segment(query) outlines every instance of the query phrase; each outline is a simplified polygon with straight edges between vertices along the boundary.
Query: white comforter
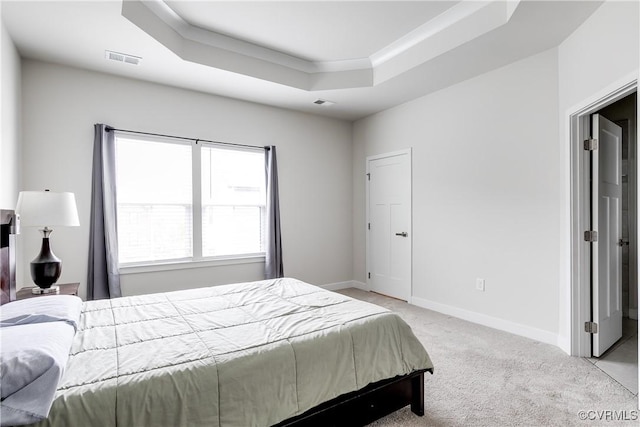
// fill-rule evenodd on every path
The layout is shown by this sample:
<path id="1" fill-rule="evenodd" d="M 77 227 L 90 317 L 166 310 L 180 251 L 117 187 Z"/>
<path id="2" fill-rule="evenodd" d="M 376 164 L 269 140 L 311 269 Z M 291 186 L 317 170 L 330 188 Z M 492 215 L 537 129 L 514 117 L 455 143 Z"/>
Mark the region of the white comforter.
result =
<path id="1" fill-rule="evenodd" d="M 376 381 L 432 367 L 429 357 L 404 321 L 384 308 L 356 300 L 292 279 L 273 280 L 90 302 L 85 302 L 65 373 L 58 388 L 49 418 L 41 425 L 60 426 L 267 426 L 302 413 L 318 404 Z"/>

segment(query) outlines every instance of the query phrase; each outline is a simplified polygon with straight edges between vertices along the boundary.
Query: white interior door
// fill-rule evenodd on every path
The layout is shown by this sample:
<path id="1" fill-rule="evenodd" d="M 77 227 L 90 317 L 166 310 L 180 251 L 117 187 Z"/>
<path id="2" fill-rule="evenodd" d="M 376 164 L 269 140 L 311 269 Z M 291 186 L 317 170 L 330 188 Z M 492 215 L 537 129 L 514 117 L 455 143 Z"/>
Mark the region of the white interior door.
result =
<path id="1" fill-rule="evenodd" d="M 621 226 L 622 183 L 621 168 L 622 130 L 620 126 L 595 113 L 592 117 L 592 136 L 598 140 L 598 148 L 592 152 L 592 227 L 598 232 L 597 241 L 592 244 L 592 290 L 593 322 L 597 323 L 597 332 L 592 335 L 592 355 L 598 357 L 622 337 L 622 315 L 621 248 L 620 241 L 622 237 Z"/>
<path id="2" fill-rule="evenodd" d="M 367 158 L 368 185 L 368 246 L 367 250 L 368 268 L 368 283 L 371 290 L 393 297 L 408 301 L 411 294 L 411 264 L 412 242 L 411 219 L 411 151 L 405 151 Z"/>

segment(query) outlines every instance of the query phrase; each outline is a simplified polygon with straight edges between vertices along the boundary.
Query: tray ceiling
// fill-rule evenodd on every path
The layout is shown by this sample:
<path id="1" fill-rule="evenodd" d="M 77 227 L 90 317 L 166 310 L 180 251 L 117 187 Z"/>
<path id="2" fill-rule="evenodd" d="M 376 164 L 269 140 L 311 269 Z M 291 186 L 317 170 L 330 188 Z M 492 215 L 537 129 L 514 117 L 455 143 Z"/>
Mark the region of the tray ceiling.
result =
<path id="1" fill-rule="evenodd" d="M 331 1 L 193 2 L 150 0 L 80 2 L 72 1 L 14 1 L 2 0 L 2 20 L 22 56 L 137 79 L 349 120 L 354 120 L 435 91 L 558 45 L 600 6 L 601 1 L 411 1 L 405 2 Z M 138 66 L 104 59 L 106 50 L 123 53 L 142 58 Z M 335 102 L 330 107 L 312 103 L 319 98 Z"/>

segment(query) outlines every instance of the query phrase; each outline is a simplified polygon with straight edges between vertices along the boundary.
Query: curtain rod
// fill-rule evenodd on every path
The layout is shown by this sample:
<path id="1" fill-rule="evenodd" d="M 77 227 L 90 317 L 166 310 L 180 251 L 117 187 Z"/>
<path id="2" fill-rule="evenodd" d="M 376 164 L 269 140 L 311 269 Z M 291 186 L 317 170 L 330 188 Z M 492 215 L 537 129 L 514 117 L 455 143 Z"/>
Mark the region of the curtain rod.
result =
<path id="1" fill-rule="evenodd" d="M 270 150 L 269 146 L 258 146 L 243 144 L 201 139 L 199 138 L 184 137 L 171 135 L 161 134 L 147 132 L 137 131 L 122 129 L 115 128 L 110 126 L 106 126 L 105 128 L 107 132 L 112 131 L 117 131 L 121 132 L 137 134 L 154 136 L 185 140 L 194 141 L 196 142 L 196 145 L 199 141 L 206 142 L 216 144 L 226 145 L 249 148 L 256 148 Z"/>

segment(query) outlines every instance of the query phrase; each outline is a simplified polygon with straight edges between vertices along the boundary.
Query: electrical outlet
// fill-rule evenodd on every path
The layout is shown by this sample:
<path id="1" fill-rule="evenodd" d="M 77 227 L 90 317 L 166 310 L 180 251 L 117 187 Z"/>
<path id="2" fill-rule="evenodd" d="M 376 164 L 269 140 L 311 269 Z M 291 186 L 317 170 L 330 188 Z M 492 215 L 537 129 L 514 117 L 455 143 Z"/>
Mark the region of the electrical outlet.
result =
<path id="1" fill-rule="evenodd" d="M 485 280 L 480 278 L 477 278 L 476 281 L 476 290 L 484 292 L 485 290 Z"/>

